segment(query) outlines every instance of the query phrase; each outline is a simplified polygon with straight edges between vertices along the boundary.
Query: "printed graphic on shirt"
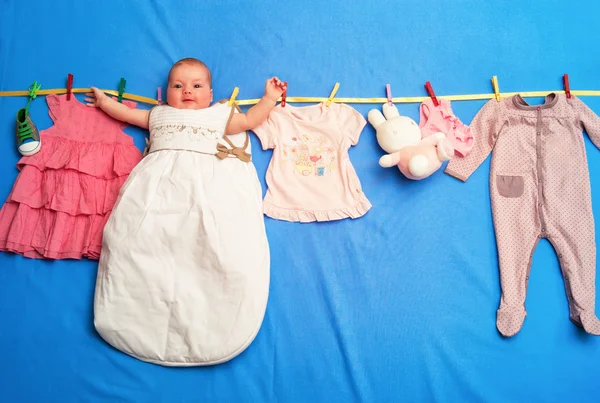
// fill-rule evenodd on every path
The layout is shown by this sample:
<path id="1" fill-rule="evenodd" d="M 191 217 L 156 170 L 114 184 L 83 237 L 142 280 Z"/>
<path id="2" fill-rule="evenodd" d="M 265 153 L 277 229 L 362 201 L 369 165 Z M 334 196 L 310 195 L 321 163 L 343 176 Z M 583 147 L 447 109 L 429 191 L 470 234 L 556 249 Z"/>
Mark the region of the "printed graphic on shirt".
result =
<path id="1" fill-rule="evenodd" d="M 331 173 L 335 168 L 337 160 L 336 151 L 328 138 L 324 135 L 315 136 L 308 134 L 301 134 L 300 136 L 291 138 L 291 143 L 284 144 L 283 149 L 283 163 L 292 162 L 294 171 L 303 176 L 324 176 Z"/>
<path id="2" fill-rule="evenodd" d="M 156 138 L 164 136 L 167 141 L 170 141 L 174 135 L 179 133 L 188 134 L 191 141 L 200 141 L 205 138 L 207 139 L 216 140 L 220 137 L 219 132 L 215 130 L 208 129 L 201 127 L 182 125 L 167 125 L 154 128 L 153 135 Z"/>

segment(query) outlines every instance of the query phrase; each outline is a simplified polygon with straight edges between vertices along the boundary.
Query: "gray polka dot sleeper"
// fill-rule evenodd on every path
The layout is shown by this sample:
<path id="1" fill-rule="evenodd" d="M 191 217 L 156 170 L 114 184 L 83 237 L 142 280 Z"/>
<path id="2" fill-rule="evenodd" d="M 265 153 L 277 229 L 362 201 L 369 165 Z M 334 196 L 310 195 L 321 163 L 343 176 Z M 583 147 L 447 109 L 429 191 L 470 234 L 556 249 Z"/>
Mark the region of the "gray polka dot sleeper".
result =
<path id="1" fill-rule="evenodd" d="M 560 262 L 570 309 L 570 319 L 589 333 L 600 336 L 600 322 L 595 314 L 595 285 L 596 255 L 595 236 L 588 167 L 582 132 L 584 128 L 593 143 L 600 148 L 600 118 L 577 97 L 553 93 L 546 96 L 544 104 L 536 106 L 529 105 L 519 94 L 499 101 L 491 100 L 478 112 L 470 126 L 475 142 L 473 150 L 465 157 L 452 159 L 444 171 L 464 182 L 491 153 L 490 191 L 492 211 L 498 251 L 502 294 L 497 315 L 497 328 L 503 336 L 513 336 L 520 330 L 526 316 L 525 301 L 533 253 L 540 239 L 545 237 L 553 245 Z"/>

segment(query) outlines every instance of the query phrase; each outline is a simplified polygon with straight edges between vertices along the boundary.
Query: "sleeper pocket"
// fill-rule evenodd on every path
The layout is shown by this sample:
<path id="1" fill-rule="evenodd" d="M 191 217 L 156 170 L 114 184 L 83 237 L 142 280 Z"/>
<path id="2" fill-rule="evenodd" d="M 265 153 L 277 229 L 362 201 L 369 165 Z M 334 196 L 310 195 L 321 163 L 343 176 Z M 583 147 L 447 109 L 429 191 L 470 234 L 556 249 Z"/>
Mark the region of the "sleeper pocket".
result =
<path id="1" fill-rule="evenodd" d="M 524 191 L 524 180 L 523 176 L 513 175 L 501 175 L 497 174 L 496 177 L 496 184 L 497 190 L 500 195 L 504 197 L 511 198 L 517 198 L 523 195 Z"/>

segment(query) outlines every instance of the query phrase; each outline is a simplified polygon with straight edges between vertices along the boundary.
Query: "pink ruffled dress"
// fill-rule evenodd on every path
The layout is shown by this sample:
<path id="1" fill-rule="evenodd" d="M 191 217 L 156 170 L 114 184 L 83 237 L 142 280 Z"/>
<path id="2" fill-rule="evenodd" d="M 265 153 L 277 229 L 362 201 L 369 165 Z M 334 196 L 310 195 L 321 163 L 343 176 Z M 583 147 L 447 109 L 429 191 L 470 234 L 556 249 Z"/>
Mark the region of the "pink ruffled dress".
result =
<path id="1" fill-rule="evenodd" d="M 65 95 L 48 95 L 46 99 L 54 126 L 40 132 L 42 147 L 38 153 L 20 159 L 17 165 L 20 172 L 7 199 L 0 212 L 0 250 L 21 254 L 29 258 L 64 259 L 99 258 L 102 242 L 102 231 L 117 198 L 119 191 L 133 168 L 142 158 L 141 152 L 135 146 L 132 138 L 123 132 L 127 124 L 114 120 L 99 109 L 86 106 L 73 96 L 68 102 Z M 122 101 L 130 107 L 136 108 L 135 102 Z"/>

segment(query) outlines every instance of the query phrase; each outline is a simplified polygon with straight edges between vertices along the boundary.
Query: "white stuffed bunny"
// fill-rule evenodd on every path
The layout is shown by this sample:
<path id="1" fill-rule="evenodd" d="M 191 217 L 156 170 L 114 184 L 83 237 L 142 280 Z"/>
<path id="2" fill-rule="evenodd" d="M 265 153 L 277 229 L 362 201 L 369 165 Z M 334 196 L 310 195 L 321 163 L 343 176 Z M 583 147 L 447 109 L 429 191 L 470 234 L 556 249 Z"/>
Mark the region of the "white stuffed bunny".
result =
<path id="1" fill-rule="evenodd" d="M 383 115 L 378 109 L 372 109 L 368 114 L 368 120 L 376 130 L 377 140 L 381 148 L 388 153 L 380 158 L 379 163 L 382 167 L 389 167 L 397 165 L 399 169 L 406 177 L 416 180 L 427 178 L 441 167 L 442 162 L 450 160 L 454 153 L 454 148 L 443 133 L 438 132 L 423 139 L 420 128 L 415 121 L 405 116 L 400 116 L 396 106 L 385 103 L 383 107 Z"/>

